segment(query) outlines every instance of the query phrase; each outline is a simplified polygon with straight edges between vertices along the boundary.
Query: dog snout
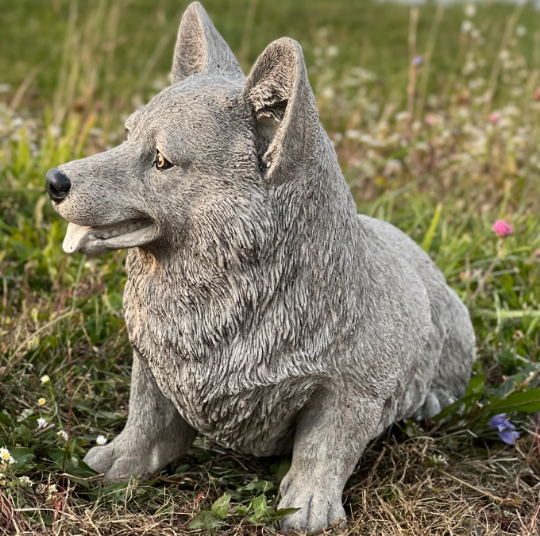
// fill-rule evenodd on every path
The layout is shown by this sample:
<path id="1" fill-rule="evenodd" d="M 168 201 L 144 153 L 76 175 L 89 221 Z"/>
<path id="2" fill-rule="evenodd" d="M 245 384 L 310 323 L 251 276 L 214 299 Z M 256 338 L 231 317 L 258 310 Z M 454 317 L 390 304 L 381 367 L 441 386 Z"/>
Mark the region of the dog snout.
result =
<path id="1" fill-rule="evenodd" d="M 68 194 L 71 187 L 71 183 L 69 179 L 66 175 L 56 168 L 47 171 L 46 178 L 47 191 L 50 199 L 57 203 L 61 202 Z"/>

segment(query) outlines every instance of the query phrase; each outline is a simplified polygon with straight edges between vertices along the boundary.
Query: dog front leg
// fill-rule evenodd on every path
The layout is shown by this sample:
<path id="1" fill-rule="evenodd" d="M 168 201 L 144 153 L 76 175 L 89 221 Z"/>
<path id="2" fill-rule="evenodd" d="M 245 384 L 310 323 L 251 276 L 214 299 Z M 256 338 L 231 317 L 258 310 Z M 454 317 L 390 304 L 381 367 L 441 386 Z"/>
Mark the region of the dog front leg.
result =
<path id="1" fill-rule="evenodd" d="M 130 475 L 137 476 L 146 475 L 154 473 L 187 452 L 196 435 L 196 431 L 182 418 L 172 402 L 165 397 L 157 385 L 152 373 L 144 360 L 134 352 L 128 419 L 124 430 L 109 444 L 91 449 L 83 460 L 93 469 L 104 474 L 107 480 L 120 480 Z"/>
<path id="2" fill-rule="evenodd" d="M 378 428 L 383 406 L 382 401 L 372 399 L 348 397 L 346 391 L 341 396 L 324 389 L 315 393 L 301 412 L 297 420 L 291 468 L 283 480 L 280 488 L 282 497 L 279 508 L 300 508 L 300 510 L 283 518 L 279 526 L 283 531 L 298 530 L 312 532 L 321 531 L 338 522 L 341 529 L 346 527 L 346 517 L 342 502 L 343 489 L 348 478 L 353 471 L 365 447 Z"/>

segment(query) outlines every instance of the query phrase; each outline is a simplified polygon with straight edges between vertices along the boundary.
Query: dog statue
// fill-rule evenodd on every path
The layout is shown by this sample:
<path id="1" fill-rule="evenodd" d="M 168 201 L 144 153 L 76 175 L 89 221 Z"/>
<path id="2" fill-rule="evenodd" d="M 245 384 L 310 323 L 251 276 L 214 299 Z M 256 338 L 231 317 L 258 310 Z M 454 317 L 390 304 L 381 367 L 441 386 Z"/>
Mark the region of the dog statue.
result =
<path id="1" fill-rule="evenodd" d="M 239 451 L 256 457 L 292 453 L 292 466 L 282 482 L 280 508 L 299 508 L 281 520 L 281 529 L 321 530 L 335 523 L 346 524 L 341 492 L 367 444 L 397 419 L 431 417 L 466 392 L 475 355 L 475 338 L 468 312 L 425 252 L 403 233 L 390 224 L 358 214 L 331 143 L 320 124 L 300 45 L 287 37 L 274 42 L 261 54 L 248 79 L 199 2 L 188 6 L 179 29 L 172 71 L 172 84 L 126 121 L 127 141 L 112 150 L 49 170 L 45 181 L 56 211 L 70 222 L 63 246 L 66 253 L 98 254 L 129 247 L 124 304 L 125 318 L 134 354 L 129 415 L 124 431 L 109 444 L 91 449 L 84 460 L 108 479 L 155 473 L 187 452 L 198 430 Z"/>

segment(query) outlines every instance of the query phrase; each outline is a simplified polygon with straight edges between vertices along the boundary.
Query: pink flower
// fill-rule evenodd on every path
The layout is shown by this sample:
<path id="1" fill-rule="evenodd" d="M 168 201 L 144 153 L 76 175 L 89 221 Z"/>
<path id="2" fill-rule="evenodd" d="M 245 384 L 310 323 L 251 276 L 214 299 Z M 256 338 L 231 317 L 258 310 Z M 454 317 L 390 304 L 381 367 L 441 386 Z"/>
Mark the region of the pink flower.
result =
<path id="1" fill-rule="evenodd" d="M 436 116 L 432 114 L 428 114 L 425 118 L 425 123 L 430 126 L 436 125 L 435 124 L 437 120 Z"/>
<path id="2" fill-rule="evenodd" d="M 501 118 L 501 116 L 500 112 L 494 111 L 489 115 L 488 119 L 490 122 L 495 124 L 498 123 Z"/>
<path id="3" fill-rule="evenodd" d="M 506 222 L 501 220 L 497 220 L 494 224 L 493 226 L 493 230 L 499 237 L 503 238 L 512 234 L 513 232 L 513 227 L 509 224 Z"/>

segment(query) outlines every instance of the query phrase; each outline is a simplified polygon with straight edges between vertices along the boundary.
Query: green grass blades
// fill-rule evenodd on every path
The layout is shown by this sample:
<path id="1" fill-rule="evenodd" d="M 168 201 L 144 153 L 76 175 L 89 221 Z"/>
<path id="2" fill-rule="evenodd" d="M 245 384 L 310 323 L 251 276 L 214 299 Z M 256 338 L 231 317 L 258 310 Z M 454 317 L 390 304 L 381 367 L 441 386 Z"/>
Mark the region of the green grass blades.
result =
<path id="1" fill-rule="evenodd" d="M 370 446 L 344 490 L 350 534 L 540 534 L 537 490 L 540 483 L 540 443 L 538 439 L 540 299 L 540 56 L 539 14 L 531 7 L 495 3 L 415 7 L 370 1 L 225 2 L 209 0 L 204 5 L 246 70 L 269 42 L 286 34 L 302 43 L 322 122 L 336 150 L 360 212 L 392 222 L 422 245 L 469 308 L 478 337 L 478 358 L 468 393 L 431 422 L 400 422 Z M 110 440 L 122 429 L 128 412 L 131 353 L 122 314 L 125 254 L 117 253 L 94 259 L 65 255 L 61 247 L 67 223 L 56 216 L 44 191 L 44 173 L 57 164 L 96 153 L 122 142 L 124 118 L 167 84 L 174 38 L 185 3 L 114 0 L 33 2 L 0 0 L 0 295 L 0 460 L 0 529 L 39 534 L 264 534 L 279 530 L 279 484 L 291 464 L 287 458 L 260 460 L 236 454 L 207 438 L 199 436 L 189 454 L 151 480 L 106 484 L 81 461 L 89 448 Z M 508 421 L 519 435 L 514 444 L 506 444 L 492 418 Z M 511 224 L 514 233 L 501 239 L 492 228 L 497 219 Z"/>

